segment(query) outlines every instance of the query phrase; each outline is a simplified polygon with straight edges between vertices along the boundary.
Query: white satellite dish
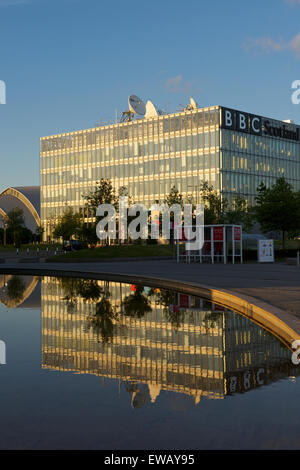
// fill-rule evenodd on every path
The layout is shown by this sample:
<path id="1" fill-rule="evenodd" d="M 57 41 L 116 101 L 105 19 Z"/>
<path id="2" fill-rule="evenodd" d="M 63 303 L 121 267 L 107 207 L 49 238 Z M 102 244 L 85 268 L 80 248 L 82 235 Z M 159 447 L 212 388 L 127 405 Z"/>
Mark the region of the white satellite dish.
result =
<path id="1" fill-rule="evenodd" d="M 140 98 L 135 95 L 130 95 L 128 98 L 128 102 L 130 111 L 135 114 L 141 115 L 145 115 L 146 111 L 146 108 L 144 103 Z"/>
<path id="2" fill-rule="evenodd" d="M 149 100 L 148 100 L 146 104 L 146 109 L 145 118 L 149 118 L 156 117 L 159 115 L 157 110 L 154 104 Z"/>
<path id="3" fill-rule="evenodd" d="M 197 109 L 198 106 L 197 105 L 196 101 L 191 97 L 190 98 L 190 109 Z"/>

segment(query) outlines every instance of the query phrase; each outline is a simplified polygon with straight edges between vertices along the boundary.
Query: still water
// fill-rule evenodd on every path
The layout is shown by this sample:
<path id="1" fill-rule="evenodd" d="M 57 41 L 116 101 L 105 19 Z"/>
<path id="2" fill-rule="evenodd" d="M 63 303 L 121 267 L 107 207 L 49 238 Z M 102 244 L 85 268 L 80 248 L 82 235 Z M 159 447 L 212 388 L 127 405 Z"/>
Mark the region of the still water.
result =
<path id="1" fill-rule="evenodd" d="M 6 346 L 5 364 L 0 365 L 0 449 L 7 449 L 209 449 L 300 449 L 300 408 L 298 402 L 300 394 L 300 368 L 291 363 L 291 352 L 267 331 L 234 312 L 199 298 L 175 292 L 114 282 L 29 277 L 2 275 L 0 279 L 0 339 Z"/>

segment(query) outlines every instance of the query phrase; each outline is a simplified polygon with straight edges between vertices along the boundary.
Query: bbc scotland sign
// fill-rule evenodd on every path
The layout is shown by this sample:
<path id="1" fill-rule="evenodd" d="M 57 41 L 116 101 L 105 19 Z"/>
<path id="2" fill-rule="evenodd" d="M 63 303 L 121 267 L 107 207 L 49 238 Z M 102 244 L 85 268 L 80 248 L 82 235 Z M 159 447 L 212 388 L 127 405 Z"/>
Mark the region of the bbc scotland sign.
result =
<path id="1" fill-rule="evenodd" d="M 222 108 L 222 122 L 221 127 L 225 129 L 234 130 L 240 132 L 249 133 L 253 135 L 262 136 L 262 135 L 285 139 L 300 142 L 300 127 L 292 124 L 287 125 L 283 123 L 278 122 L 278 125 L 271 124 L 271 121 L 266 118 L 226 108 Z"/>

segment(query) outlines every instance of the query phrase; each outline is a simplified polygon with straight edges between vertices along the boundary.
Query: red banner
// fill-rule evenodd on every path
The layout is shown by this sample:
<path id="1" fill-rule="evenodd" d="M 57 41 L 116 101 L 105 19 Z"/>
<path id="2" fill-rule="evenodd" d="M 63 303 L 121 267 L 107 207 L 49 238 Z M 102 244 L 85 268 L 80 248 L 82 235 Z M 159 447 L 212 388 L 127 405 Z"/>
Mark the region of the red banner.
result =
<path id="1" fill-rule="evenodd" d="M 240 241 L 241 239 L 241 228 L 239 227 L 234 227 L 234 240 L 236 241 Z"/>
<path id="2" fill-rule="evenodd" d="M 213 237 L 214 241 L 223 241 L 223 227 L 213 227 Z"/>

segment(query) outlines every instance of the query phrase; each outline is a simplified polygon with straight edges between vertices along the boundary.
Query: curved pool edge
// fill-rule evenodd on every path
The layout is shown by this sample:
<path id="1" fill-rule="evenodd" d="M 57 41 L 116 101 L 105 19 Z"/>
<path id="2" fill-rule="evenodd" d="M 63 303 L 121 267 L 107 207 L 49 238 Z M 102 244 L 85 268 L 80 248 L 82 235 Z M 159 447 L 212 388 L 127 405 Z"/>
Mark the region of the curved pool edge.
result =
<path id="1" fill-rule="evenodd" d="M 93 271 L 92 269 L 88 271 L 82 271 L 80 265 L 77 270 L 64 265 L 58 268 L 51 269 L 48 265 L 44 266 L 29 265 L 20 267 L 20 265 L 4 265 L 0 265 L 0 274 L 25 275 L 59 277 L 65 277 L 112 281 L 133 284 L 146 285 L 150 287 L 159 287 L 183 292 L 187 294 L 201 297 L 230 309 L 248 318 L 273 334 L 281 341 L 292 351 L 292 343 L 296 340 L 300 340 L 300 319 L 289 313 L 284 311 L 273 305 L 256 298 L 229 290 L 206 285 L 171 279 L 163 277 L 143 276 L 136 274 L 130 274 Z"/>

